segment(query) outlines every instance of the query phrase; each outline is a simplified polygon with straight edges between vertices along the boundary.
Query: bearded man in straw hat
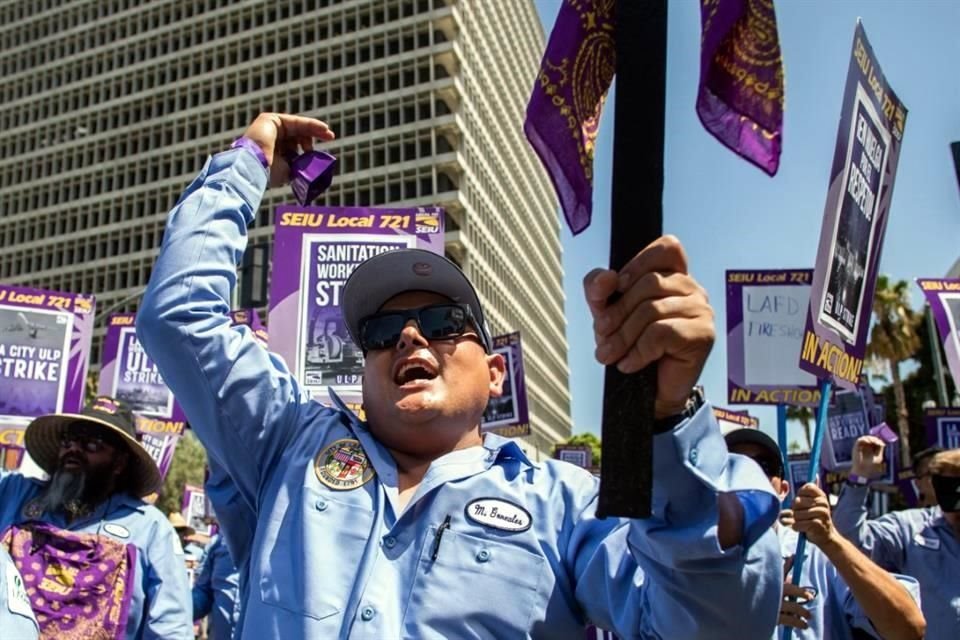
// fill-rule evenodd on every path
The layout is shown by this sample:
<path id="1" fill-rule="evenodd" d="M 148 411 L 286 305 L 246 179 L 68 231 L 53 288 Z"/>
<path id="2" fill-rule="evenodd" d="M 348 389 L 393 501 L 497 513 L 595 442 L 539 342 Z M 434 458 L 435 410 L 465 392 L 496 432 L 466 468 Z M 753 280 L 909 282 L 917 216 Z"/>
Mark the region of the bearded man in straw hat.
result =
<path id="1" fill-rule="evenodd" d="M 68 637 L 107 639 L 132 638 L 193 639 L 189 588 L 176 532 L 161 512 L 141 499 L 159 489 L 162 480 L 155 462 L 137 440 L 132 412 L 123 402 L 101 396 L 79 414 L 53 414 L 36 418 L 25 430 L 25 446 L 31 457 L 51 478 L 45 483 L 15 473 L 0 478 L 0 546 L 9 552 L 21 574 L 43 638 Z"/>

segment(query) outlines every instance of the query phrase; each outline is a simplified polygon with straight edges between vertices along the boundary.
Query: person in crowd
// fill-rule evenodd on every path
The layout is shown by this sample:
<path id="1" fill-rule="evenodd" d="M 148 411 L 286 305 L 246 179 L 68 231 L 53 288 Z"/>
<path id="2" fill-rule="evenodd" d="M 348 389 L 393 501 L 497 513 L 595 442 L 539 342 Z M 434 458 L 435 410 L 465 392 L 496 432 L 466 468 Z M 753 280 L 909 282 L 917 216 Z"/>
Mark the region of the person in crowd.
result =
<path id="1" fill-rule="evenodd" d="M 670 236 L 651 243 L 620 271 L 596 270 L 585 277 L 585 293 L 595 318 L 598 360 L 630 374 L 656 362 L 653 516 L 647 519 L 597 518 L 598 481 L 587 471 L 554 461 L 533 463 L 513 441 L 480 432 L 480 419 L 490 397 L 500 395 L 505 359 L 492 351 L 492 340 L 477 293 L 462 271 L 445 257 L 415 249 L 389 251 L 358 265 L 342 289 L 340 301 L 346 329 L 365 354 L 363 395 L 366 423 L 333 398 L 333 408 L 307 398 L 281 358 L 268 354 L 247 329 L 231 326 L 228 313 L 239 260 L 266 186 L 282 184 L 290 174 L 284 156 L 334 136 L 327 125 L 312 118 L 262 113 L 230 150 L 214 155 L 170 212 L 163 243 L 136 321 L 139 339 L 175 394 L 213 462 L 223 467 L 239 497 L 235 515 L 210 495 L 226 535 L 238 520 L 236 541 L 248 539 L 249 509 L 256 511 L 255 534 L 234 558 L 245 558 L 240 638 L 366 638 L 581 637 L 588 620 L 627 638 L 768 638 L 776 624 L 782 587 L 781 558 L 773 530 L 779 506 L 767 480 L 751 461 L 728 455 L 710 407 L 690 394 L 714 341 L 713 313 L 704 291 L 689 274 L 682 245 Z"/>
<path id="2" fill-rule="evenodd" d="M 36 640 L 39 636 L 39 629 L 37 621 L 32 609 L 31 602 L 21 575 L 14 562 L 5 548 L 0 544 L 0 630 L 3 630 L 4 637 L 14 638 L 18 640 Z"/>
<path id="3" fill-rule="evenodd" d="M 235 566 L 223 537 L 217 534 L 212 540 L 201 563 L 192 591 L 193 611 L 193 619 L 198 620 L 209 615 L 208 628 L 208 639 L 213 640 L 231 640 L 239 615 L 239 573 Z"/>
<path id="4" fill-rule="evenodd" d="M 854 445 L 851 479 L 842 490 L 833 518 L 837 529 L 884 569 L 913 576 L 920 584 L 922 610 L 927 622 L 927 640 L 956 640 L 960 635 L 960 449 L 947 450 L 935 454 L 927 465 L 931 493 L 936 497 L 937 505 L 888 513 L 872 520 L 867 519 L 868 480 L 882 476 L 885 442 L 873 436 L 861 436 Z"/>
<path id="5" fill-rule="evenodd" d="M 782 511 L 781 526 L 775 525 L 780 539 L 786 572 L 779 622 L 794 629 L 793 636 L 799 640 L 836 640 L 853 638 L 853 630 L 858 629 L 875 638 L 905 640 L 924 638 L 925 621 L 916 600 L 919 596 L 919 587 L 914 579 L 903 576 L 895 577 L 879 567 L 839 534 L 833 526 L 827 496 L 816 484 L 807 483 L 798 491 L 791 508 Z M 768 477 L 773 489 L 783 501 L 790 491 L 781 453 L 775 441 L 759 429 L 741 428 L 729 432 L 725 437 L 730 452 L 741 454 L 755 461 Z M 810 544 L 801 569 L 799 585 L 792 584 L 792 567 L 796 556 L 797 533 L 805 533 Z"/>
<path id="6" fill-rule="evenodd" d="M 932 483 L 929 468 L 934 456 L 944 450 L 942 447 L 934 446 L 925 449 L 913 455 L 912 464 L 912 469 L 917 489 L 918 506 L 922 508 L 937 506 L 936 495 Z"/>
<path id="7" fill-rule="evenodd" d="M 178 512 L 170 512 L 168 515 L 168 520 L 175 530 L 185 557 L 185 560 L 189 563 L 199 564 L 205 554 L 205 546 L 199 543 L 196 529 L 190 525 L 182 515 Z"/>
<path id="8" fill-rule="evenodd" d="M 62 413 L 38 417 L 29 424 L 23 436 L 28 454 L 51 478 L 44 483 L 15 473 L 0 478 L 0 542 L 19 566 L 43 637 L 71 637 L 192 639 L 188 583 L 175 530 L 157 509 L 140 499 L 158 489 L 162 481 L 156 464 L 137 440 L 133 415 L 128 406 L 113 398 L 99 397 L 79 414 Z"/>

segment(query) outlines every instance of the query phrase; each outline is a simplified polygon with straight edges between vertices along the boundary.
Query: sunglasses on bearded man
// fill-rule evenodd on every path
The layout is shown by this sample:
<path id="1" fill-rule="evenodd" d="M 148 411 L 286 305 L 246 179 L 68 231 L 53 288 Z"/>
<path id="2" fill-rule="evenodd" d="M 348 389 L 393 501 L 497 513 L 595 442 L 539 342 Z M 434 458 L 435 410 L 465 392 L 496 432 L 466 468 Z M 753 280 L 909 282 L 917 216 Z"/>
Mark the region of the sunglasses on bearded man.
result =
<path id="1" fill-rule="evenodd" d="M 414 309 L 382 312 L 367 317 L 361 320 L 359 330 L 359 338 L 360 346 L 364 353 L 368 351 L 391 348 L 397 344 L 404 329 L 410 320 L 414 320 L 422 336 L 431 341 L 454 339 L 475 330 L 476 321 L 468 305 L 451 303 L 426 306 Z"/>

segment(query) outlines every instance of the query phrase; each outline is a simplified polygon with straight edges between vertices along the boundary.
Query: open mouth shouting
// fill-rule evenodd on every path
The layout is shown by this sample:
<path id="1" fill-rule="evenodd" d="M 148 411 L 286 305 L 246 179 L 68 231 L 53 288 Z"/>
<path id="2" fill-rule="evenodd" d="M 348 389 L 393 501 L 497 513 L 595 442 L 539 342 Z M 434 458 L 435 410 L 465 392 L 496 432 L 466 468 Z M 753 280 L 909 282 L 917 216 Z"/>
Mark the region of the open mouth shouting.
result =
<path id="1" fill-rule="evenodd" d="M 439 375 L 438 368 L 431 362 L 425 359 L 419 358 L 408 358 L 399 362 L 394 366 L 393 377 L 394 382 L 402 389 L 410 389 L 424 385 L 428 383 Z"/>

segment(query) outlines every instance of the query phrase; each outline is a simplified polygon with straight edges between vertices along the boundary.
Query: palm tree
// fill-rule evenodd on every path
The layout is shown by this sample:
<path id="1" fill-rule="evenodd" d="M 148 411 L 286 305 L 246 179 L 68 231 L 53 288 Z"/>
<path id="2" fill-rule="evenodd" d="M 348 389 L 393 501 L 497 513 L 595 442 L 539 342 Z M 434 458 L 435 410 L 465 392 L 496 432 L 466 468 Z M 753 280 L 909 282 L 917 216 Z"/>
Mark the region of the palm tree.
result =
<path id="1" fill-rule="evenodd" d="M 890 369 L 897 409 L 897 423 L 900 439 L 901 465 L 905 468 L 909 468 L 911 459 L 908 415 L 903 384 L 899 370 L 900 362 L 911 359 L 920 348 L 920 339 L 917 332 L 922 317 L 911 309 L 908 297 L 908 282 L 901 280 L 892 285 L 888 277 L 881 274 L 877 280 L 873 303 L 873 311 L 876 321 L 872 328 L 866 354 L 872 360 L 885 364 Z"/>
<path id="2" fill-rule="evenodd" d="M 803 428 L 807 445 L 807 451 L 812 450 L 811 427 L 811 421 L 813 418 L 813 412 L 810 407 L 802 406 L 787 406 L 786 411 L 786 417 L 788 421 L 796 420 L 800 422 Z"/>

